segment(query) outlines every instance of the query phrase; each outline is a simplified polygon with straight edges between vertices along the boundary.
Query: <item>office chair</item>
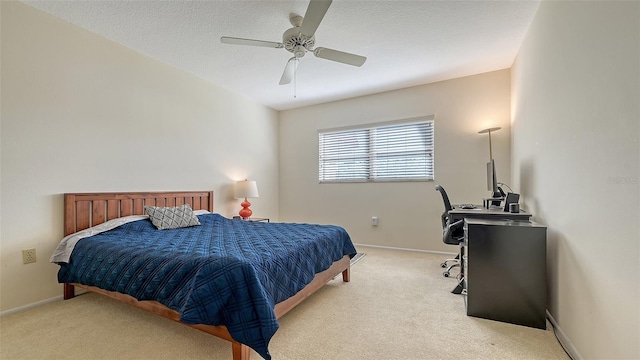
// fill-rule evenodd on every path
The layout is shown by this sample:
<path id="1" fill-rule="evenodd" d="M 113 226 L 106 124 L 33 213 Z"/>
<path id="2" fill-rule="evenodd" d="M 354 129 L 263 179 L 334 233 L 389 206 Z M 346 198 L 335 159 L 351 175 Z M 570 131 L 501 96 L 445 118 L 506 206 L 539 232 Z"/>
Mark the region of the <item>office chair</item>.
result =
<path id="1" fill-rule="evenodd" d="M 453 209 L 450 202 L 447 194 L 443 187 L 439 185 L 436 185 L 435 189 L 441 193 L 444 204 L 444 211 L 441 217 L 443 232 L 443 243 L 450 245 L 457 245 L 459 248 L 458 255 L 454 258 L 445 260 L 440 266 L 447 269 L 443 273 L 443 277 L 449 277 L 452 269 L 456 267 L 461 267 L 461 254 L 463 250 L 464 239 L 463 220 L 460 220 L 454 223 L 450 223 L 449 211 Z"/>

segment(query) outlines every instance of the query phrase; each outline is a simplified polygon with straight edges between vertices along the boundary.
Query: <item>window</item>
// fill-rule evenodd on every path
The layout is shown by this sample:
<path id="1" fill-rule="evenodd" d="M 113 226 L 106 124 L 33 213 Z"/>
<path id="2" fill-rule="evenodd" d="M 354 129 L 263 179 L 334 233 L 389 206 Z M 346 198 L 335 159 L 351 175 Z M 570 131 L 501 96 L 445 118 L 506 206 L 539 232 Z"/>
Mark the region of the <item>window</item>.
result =
<path id="1" fill-rule="evenodd" d="M 428 118 L 414 119 L 401 122 L 388 123 L 381 125 L 335 130 L 324 130 L 319 132 L 319 182 L 360 182 L 383 181 L 418 181 L 433 180 L 434 168 L 433 154 L 434 148 L 434 132 L 433 115 Z"/>

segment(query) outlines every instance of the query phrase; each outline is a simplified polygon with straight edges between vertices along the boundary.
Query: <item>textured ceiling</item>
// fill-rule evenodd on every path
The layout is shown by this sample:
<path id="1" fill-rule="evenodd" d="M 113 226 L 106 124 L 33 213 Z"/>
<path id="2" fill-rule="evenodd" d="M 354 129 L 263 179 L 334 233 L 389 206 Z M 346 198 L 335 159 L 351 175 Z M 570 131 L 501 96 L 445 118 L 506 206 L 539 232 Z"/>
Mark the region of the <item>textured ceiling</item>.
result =
<path id="1" fill-rule="evenodd" d="M 402 1 L 390 0 L 368 1 L 334 0 L 316 32 L 316 46 L 349 52 L 367 57 L 366 63 L 359 68 L 318 58 L 309 53 L 300 60 L 294 94 L 294 84 L 278 85 L 286 63 L 292 54 L 283 49 L 222 44 L 219 37 L 226 36 L 281 42 L 283 32 L 291 27 L 289 16 L 291 12 L 304 16 L 309 1 L 97 1 L 93 0 L 67 1 L 25 1 L 25 3 L 222 87 L 278 110 L 287 109 L 476 74 L 510 67 L 540 1 Z"/>

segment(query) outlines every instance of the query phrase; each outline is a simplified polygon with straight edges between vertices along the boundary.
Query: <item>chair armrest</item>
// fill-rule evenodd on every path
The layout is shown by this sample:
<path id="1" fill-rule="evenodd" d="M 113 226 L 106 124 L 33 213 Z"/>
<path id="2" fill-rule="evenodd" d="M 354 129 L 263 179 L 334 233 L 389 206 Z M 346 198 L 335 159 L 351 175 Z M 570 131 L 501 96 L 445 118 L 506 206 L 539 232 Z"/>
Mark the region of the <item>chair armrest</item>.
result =
<path id="1" fill-rule="evenodd" d="M 448 225 L 448 228 L 450 228 L 452 232 L 453 231 L 454 231 L 462 229 L 464 224 L 464 220 L 459 220 L 453 223 Z"/>
<path id="2" fill-rule="evenodd" d="M 459 220 L 455 222 L 447 225 L 443 233 L 443 242 L 447 244 L 451 244 L 455 245 L 463 241 L 464 234 L 455 234 L 455 232 L 458 232 L 463 229 L 464 220 Z"/>

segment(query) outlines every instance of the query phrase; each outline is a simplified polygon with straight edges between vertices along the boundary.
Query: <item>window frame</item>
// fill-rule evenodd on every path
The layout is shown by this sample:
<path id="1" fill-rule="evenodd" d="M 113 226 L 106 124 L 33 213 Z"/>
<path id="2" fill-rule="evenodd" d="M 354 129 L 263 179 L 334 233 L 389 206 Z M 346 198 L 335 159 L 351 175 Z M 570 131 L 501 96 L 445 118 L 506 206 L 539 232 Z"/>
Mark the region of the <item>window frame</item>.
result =
<path id="1" fill-rule="evenodd" d="M 396 182 L 427 182 L 434 181 L 435 173 L 435 114 L 421 117 L 391 121 L 365 124 L 353 126 L 318 130 L 318 180 L 320 184 L 345 183 L 363 183 Z M 376 136 L 372 135 L 378 129 L 387 127 L 407 125 L 412 125 L 415 124 L 427 124 L 427 132 L 425 138 L 427 142 L 425 151 L 425 155 L 431 159 L 426 161 L 426 167 L 431 169 L 430 173 L 427 169 L 426 177 L 412 177 L 408 178 L 400 177 L 379 177 L 374 174 L 381 172 L 375 165 L 376 161 L 375 142 Z M 366 173 L 366 177 L 360 178 L 342 178 L 326 179 L 326 174 L 324 174 L 325 179 L 323 179 L 323 165 L 327 160 L 323 160 L 323 134 L 358 132 L 361 131 L 367 131 L 367 152 L 368 160 L 363 172 Z M 345 160 L 356 159 L 354 158 L 345 158 Z M 430 136 L 431 141 L 428 140 Z"/>

